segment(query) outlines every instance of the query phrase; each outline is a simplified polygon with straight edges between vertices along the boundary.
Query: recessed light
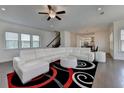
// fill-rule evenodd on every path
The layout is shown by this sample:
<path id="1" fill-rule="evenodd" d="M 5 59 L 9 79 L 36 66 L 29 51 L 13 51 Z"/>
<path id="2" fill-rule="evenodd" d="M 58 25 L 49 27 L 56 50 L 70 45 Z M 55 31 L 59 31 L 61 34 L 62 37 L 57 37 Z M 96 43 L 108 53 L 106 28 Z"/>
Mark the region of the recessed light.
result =
<path id="1" fill-rule="evenodd" d="M 2 12 L 3 11 L 7 10 L 5 8 L 1 8 Z"/>
<path id="2" fill-rule="evenodd" d="M 96 10 L 101 11 L 103 9 L 100 7 Z"/>

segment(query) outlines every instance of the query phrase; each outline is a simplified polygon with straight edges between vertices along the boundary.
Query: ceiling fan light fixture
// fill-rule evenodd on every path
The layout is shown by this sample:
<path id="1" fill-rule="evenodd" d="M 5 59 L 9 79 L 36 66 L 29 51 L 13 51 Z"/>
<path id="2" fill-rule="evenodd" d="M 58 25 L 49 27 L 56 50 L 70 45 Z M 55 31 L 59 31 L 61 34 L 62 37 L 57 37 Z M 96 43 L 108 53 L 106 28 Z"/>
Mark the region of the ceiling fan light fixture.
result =
<path id="1" fill-rule="evenodd" d="M 51 6 L 52 5 L 47 5 L 48 9 L 48 12 L 38 12 L 38 14 L 47 14 L 48 16 L 47 21 L 49 21 L 51 19 L 55 18 L 59 20 L 63 20 L 57 15 L 61 14 L 65 14 L 67 12 L 63 11 L 56 11 L 55 7 Z"/>
<path id="2" fill-rule="evenodd" d="M 6 11 L 6 9 L 5 8 L 1 8 L 2 11 Z"/>
<path id="3" fill-rule="evenodd" d="M 97 10 L 97 11 L 101 11 L 102 9 L 100 6 Z"/>
<path id="4" fill-rule="evenodd" d="M 55 18 L 56 14 L 53 10 L 51 10 L 49 11 L 49 15 L 51 18 Z"/>

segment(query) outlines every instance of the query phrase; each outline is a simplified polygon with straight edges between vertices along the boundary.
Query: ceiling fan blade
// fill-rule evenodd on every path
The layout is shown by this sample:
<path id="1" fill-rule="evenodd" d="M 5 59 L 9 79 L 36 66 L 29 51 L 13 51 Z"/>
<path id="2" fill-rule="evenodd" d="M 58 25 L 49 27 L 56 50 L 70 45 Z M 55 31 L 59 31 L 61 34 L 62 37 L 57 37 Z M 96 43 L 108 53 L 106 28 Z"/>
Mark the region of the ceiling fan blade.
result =
<path id="1" fill-rule="evenodd" d="M 61 20 L 61 18 L 57 16 L 55 17 L 59 20 Z"/>
<path id="2" fill-rule="evenodd" d="M 52 18 L 48 17 L 47 20 L 48 21 Z"/>
<path id="3" fill-rule="evenodd" d="M 48 5 L 48 9 L 51 10 L 52 8 L 52 6 L 50 5 Z"/>
<path id="4" fill-rule="evenodd" d="M 65 14 L 67 12 L 63 11 L 60 11 L 56 12 L 56 14 Z"/>
<path id="5" fill-rule="evenodd" d="M 38 14 L 47 14 L 49 13 L 42 12 L 38 12 Z"/>

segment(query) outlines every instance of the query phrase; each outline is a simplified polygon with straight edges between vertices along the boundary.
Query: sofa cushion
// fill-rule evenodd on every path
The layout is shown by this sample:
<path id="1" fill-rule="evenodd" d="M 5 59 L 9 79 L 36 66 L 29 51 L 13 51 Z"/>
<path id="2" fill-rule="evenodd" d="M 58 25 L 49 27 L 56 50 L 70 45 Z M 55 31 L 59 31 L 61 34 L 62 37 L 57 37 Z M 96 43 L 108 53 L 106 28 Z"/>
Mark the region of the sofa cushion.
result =
<path id="1" fill-rule="evenodd" d="M 66 54 L 67 53 L 72 53 L 73 52 L 73 48 L 69 47 L 71 48 L 67 47 L 65 49 Z"/>
<path id="2" fill-rule="evenodd" d="M 48 65 L 49 63 L 45 60 L 39 60 L 35 59 L 37 60 L 33 60 L 22 65 L 20 68 L 22 71 L 27 71 L 31 69 L 34 69 L 38 67 Z"/>
<path id="3" fill-rule="evenodd" d="M 47 53 L 43 50 L 45 49 L 36 49 L 36 58 L 39 58 L 47 56 Z"/>
<path id="4" fill-rule="evenodd" d="M 60 55 L 58 54 L 65 53 L 65 49 L 63 48 L 46 48 L 48 49 L 44 49 L 45 53 L 47 53 L 47 56 Z"/>
<path id="5" fill-rule="evenodd" d="M 73 48 L 72 53 L 73 54 L 79 55 L 80 53 L 80 49 L 82 48 Z"/>
<path id="6" fill-rule="evenodd" d="M 91 51 L 91 49 L 89 48 L 80 48 L 80 53 L 90 53 Z"/>
<path id="7" fill-rule="evenodd" d="M 36 53 L 34 49 L 32 49 L 24 50 L 26 49 L 20 51 L 20 57 L 22 61 L 30 61 L 36 58 Z"/>
<path id="8" fill-rule="evenodd" d="M 79 59 L 82 60 L 89 61 L 89 54 L 87 53 L 83 53 L 81 54 L 74 55 Z"/>

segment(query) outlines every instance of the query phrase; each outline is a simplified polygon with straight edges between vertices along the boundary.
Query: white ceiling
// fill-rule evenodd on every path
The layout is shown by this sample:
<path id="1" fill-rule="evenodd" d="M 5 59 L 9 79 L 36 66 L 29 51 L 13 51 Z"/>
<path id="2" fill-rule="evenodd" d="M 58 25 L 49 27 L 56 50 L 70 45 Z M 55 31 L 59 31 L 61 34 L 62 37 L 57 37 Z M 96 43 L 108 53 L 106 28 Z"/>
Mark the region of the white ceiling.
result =
<path id="1" fill-rule="evenodd" d="M 29 5 L 25 6 L 19 5 L 10 5 L 4 6 L 0 5 L 0 8 L 4 7 L 5 9 L 6 7 L 6 11 L 4 11 L 0 10 L 0 20 L 3 20 L 19 24 L 27 25 L 28 26 L 45 30 L 54 31 L 54 30 L 63 31 L 79 31 L 82 29 L 93 26 L 107 26 L 113 22 L 113 21 L 120 20 L 124 19 L 124 6 L 112 5 L 106 6 L 88 5 L 77 5 L 59 6 L 55 6 L 57 11 L 61 10 L 65 10 L 66 12 L 67 13 L 63 15 L 59 15 L 62 19 L 62 21 L 56 20 L 58 19 L 53 19 L 49 21 L 46 20 L 48 16 L 46 15 L 39 15 L 38 12 L 41 11 L 48 11 L 46 6 L 34 5 Z M 104 11 L 104 15 L 100 15 L 98 10 L 97 12 L 97 9 L 98 7 L 102 7 L 103 10 L 101 11 Z M 52 24 L 53 26 L 53 27 L 51 26 Z"/>

